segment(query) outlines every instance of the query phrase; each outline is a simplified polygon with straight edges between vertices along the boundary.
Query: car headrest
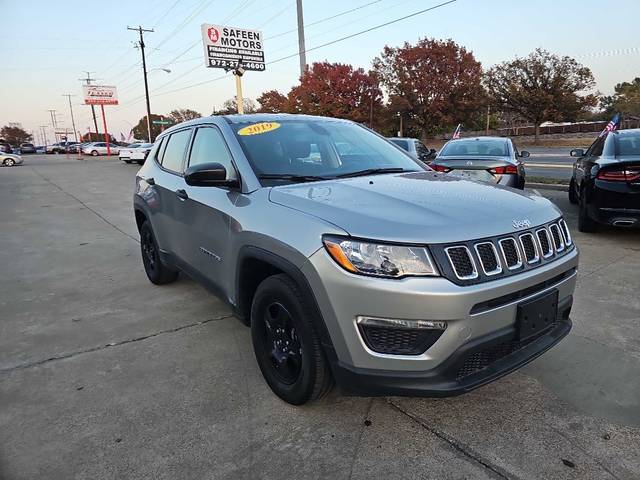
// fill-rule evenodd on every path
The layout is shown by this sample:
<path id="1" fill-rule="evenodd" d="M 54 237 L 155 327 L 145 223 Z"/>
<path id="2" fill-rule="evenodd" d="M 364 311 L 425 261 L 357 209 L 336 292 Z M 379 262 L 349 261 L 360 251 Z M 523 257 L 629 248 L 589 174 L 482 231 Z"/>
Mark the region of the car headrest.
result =
<path id="1" fill-rule="evenodd" d="M 289 154 L 292 159 L 305 158 L 310 157 L 310 152 L 311 146 L 309 142 L 305 141 L 290 141 L 286 145 Z"/>

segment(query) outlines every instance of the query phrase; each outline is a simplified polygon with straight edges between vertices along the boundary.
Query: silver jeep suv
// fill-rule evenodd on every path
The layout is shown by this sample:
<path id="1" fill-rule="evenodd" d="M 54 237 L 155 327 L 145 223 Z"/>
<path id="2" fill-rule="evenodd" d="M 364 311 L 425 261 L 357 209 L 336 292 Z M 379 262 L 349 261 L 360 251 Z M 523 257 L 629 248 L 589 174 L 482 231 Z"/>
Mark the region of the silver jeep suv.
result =
<path id="1" fill-rule="evenodd" d="M 336 382 L 343 391 L 361 395 L 449 396 L 467 392 L 511 372 L 543 353 L 567 335 L 579 254 L 559 210 L 546 199 L 516 190 L 434 172 L 369 129 L 349 121 L 309 116 L 264 114 L 203 118 L 177 125 L 160 135 L 136 179 L 134 206 L 145 271 L 153 284 L 174 282 L 181 270 L 228 302 L 240 318 L 250 325 L 256 360 L 270 388 L 284 400 L 296 405 L 318 398 Z"/>

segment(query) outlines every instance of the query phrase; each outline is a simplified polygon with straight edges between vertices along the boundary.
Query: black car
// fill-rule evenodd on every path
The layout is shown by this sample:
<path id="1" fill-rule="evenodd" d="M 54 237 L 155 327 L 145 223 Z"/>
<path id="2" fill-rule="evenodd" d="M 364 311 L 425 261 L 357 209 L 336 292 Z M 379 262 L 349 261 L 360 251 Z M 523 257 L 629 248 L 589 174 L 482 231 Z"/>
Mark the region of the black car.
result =
<path id="1" fill-rule="evenodd" d="M 603 137 L 599 137 L 587 150 L 573 149 L 570 156 L 577 157 L 573 167 L 573 172 L 569 188 L 569 200 L 575 204 L 579 204 L 579 230 L 583 232 L 595 232 L 600 224 L 627 227 L 640 227 L 640 129 L 630 129 L 610 133 Z"/>
<path id="2" fill-rule="evenodd" d="M 21 154 L 34 153 L 36 153 L 36 147 L 31 143 L 21 143 L 19 149 Z"/>

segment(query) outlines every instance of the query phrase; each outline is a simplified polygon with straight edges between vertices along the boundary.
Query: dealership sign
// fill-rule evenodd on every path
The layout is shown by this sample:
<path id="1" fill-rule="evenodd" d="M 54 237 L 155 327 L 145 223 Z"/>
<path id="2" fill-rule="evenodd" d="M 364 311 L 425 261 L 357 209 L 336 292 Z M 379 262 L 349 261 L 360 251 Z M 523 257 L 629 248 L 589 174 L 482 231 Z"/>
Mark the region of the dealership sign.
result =
<path id="1" fill-rule="evenodd" d="M 233 70 L 241 67 L 245 70 L 261 71 L 265 70 L 262 33 L 258 31 L 225 26 L 203 24 L 201 28 L 205 55 L 205 65 L 210 68 L 222 68 L 226 70 Z"/>
<path id="2" fill-rule="evenodd" d="M 88 105 L 118 105 L 118 101 L 116 88 L 115 86 L 83 85 L 84 99 L 84 103 Z"/>

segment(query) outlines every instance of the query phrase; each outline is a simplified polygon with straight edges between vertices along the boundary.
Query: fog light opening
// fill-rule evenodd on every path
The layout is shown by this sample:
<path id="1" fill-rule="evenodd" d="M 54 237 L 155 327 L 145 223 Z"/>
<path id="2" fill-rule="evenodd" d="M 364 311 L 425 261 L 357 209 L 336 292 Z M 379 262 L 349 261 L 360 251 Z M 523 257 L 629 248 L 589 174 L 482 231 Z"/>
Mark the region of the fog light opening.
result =
<path id="1" fill-rule="evenodd" d="M 433 330 L 445 330 L 447 326 L 447 322 L 426 320 L 417 320 L 397 319 L 363 316 L 357 316 L 356 319 L 357 323 L 362 326 L 377 327 L 402 329 Z"/>

